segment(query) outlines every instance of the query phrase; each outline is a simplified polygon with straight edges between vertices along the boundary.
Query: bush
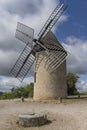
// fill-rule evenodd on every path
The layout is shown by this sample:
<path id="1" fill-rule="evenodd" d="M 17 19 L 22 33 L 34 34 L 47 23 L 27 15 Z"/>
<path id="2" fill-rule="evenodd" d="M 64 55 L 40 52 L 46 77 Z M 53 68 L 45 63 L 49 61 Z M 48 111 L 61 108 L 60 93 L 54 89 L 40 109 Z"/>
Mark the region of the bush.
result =
<path id="1" fill-rule="evenodd" d="M 33 97 L 33 94 L 34 84 L 32 83 L 24 87 L 17 88 L 13 88 L 12 87 L 11 92 L 7 92 L 3 93 L 0 97 L 0 99 L 11 99 L 25 97 L 23 98 Z"/>
<path id="2" fill-rule="evenodd" d="M 10 93 L 4 92 L 0 97 L 0 99 L 13 99 L 13 97 L 12 93 L 8 92 Z"/>

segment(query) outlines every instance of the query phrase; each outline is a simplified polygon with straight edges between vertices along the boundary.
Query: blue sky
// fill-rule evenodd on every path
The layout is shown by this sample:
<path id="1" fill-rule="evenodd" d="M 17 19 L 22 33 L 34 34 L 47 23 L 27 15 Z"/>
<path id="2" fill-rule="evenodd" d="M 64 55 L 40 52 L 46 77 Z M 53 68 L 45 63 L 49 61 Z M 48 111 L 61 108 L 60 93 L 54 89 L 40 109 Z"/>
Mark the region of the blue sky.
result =
<path id="1" fill-rule="evenodd" d="M 61 2 L 66 2 L 64 3 L 68 4 L 68 7 L 65 13 L 67 14 L 68 18 L 67 22 L 65 22 L 59 26 L 57 31 L 56 32 L 56 36 L 57 36 L 59 40 L 64 42 L 67 36 L 73 36 L 78 38 L 79 39 L 83 40 L 83 41 L 87 40 L 87 13 L 86 15 L 87 9 L 87 0 L 68 0 L 64 1 L 66 0 L 61 0 Z M 80 78 L 85 81 L 87 82 L 87 74 L 82 74 L 84 75 L 80 75 Z"/>
<path id="2" fill-rule="evenodd" d="M 66 12 L 69 18 L 68 18 L 69 20 L 59 27 L 58 32 L 57 30 L 57 34 L 60 40 L 61 39 L 65 39 L 67 36 L 72 35 L 79 38 L 83 39 L 87 39 L 87 27 L 86 29 L 87 25 L 87 16 L 86 18 L 87 13 L 86 15 L 87 9 L 87 0 L 67 0 L 66 3 L 67 5 L 68 3 L 68 7 Z"/>
<path id="3" fill-rule="evenodd" d="M 43 25 L 46 21 L 50 14 L 58 4 L 59 0 L 52 0 L 54 1 L 48 0 L 20 0 L 0 0 L 0 51 L 0 90 L 2 91 L 6 91 L 10 90 L 13 86 L 15 87 L 23 85 L 29 83 L 33 81 L 33 73 L 34 71 L 33 66 L 30 72 L 30 76 L 26 78 L 22 84 L 16 79 L 12 77 L 9 77 L 9 73 L 25 45 L 25 44 L 21 42 L 15 38 L 15 33 L 17 22 L 22 22 L 22 23 L 31 27 L 35 30 L 35 36 L 38 34 Z M 64 3 L 68 4 L 68 8 L 59 20 L 53 29 L 53 31 L 57 37 L 58 39 L 68 52 L 67 63 L 67 72 L 72 72 L 78 74 L 80 78 L 77 85 L 75 86 L 81 91 L 87 91 L 87 28 L 87 19 L 86 15 L 87 9 L 87 0 L 60 0 L 60 2 L 64 2 Z"/>

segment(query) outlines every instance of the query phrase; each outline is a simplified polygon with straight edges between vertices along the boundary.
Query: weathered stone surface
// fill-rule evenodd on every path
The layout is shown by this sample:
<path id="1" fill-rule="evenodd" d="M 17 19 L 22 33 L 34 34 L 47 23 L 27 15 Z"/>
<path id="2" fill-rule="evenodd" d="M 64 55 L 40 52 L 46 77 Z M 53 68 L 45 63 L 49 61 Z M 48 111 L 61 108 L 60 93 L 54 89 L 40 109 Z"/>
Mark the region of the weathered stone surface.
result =
<path id="1" fill-rule="evenodd" d="M 40 113 L 32 113 L 30 114 L 25 114 L 19 115 L 19 125 L 26 127 L 37 126 L 43 125 L 47 122 L 47 118 L 46 114 Z"/>
<path id="2" fill-rule="evenodd" d="M 36 83 L 34 85 L 34 100 L 39 100 L 54 99 L 58 99 L 59 97 L 64 98 L 68 97 L 67 96 L 67 92 L 66 77 L 66 62 L 65 62 L 62 64 L 61 65 L 53 74 L 47 73 L 49 72 L 45 69 L 44 65 L 44 61 L 41 62 L 43 63 L 41 63 L 37 73 L 36 76 Z"/>

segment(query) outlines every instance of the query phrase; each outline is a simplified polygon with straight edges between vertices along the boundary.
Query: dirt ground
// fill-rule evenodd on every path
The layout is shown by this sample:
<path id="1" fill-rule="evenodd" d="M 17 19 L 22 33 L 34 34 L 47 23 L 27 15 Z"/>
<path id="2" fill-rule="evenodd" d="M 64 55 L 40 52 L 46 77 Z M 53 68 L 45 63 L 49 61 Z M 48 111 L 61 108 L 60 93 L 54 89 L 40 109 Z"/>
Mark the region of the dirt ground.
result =
<path id="1" fill-rule="evenodd" d="M 64 99 L 62 104 L 58 103 L 58 101 L 38 101 L 40 102 L 33 101 L 29 99 L 26 99 L 25 102 L 21 102 L 20 98 L 15 100 L 0 100 L 0 130 L 87 130 L 87 99 L 80 99 L 76 100 L 76 99 L 71 100 L 71 99 L 65 100 Z M 18 125 L 18 115 L 23 113 L 27 113 L 30 112 L 43 112 L 47 113 L 48 118 L 51 122 L 48 124 L 42 126 L 25 128 Z"/>

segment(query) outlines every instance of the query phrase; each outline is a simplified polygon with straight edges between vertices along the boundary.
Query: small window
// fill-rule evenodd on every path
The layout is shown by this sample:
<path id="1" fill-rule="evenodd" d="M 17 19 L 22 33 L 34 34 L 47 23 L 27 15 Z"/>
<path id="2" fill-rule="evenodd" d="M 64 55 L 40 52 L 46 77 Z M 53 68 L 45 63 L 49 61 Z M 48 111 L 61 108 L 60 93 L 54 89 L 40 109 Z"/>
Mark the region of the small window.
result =
<path id="1" fill-rule="evenodd" d="M 36 82 L 36 71 L 34 74 L 34 82 Z"/>

